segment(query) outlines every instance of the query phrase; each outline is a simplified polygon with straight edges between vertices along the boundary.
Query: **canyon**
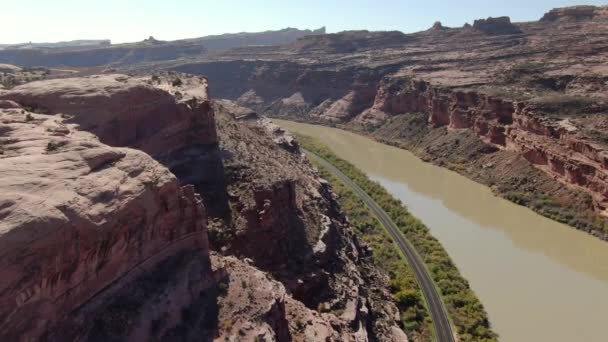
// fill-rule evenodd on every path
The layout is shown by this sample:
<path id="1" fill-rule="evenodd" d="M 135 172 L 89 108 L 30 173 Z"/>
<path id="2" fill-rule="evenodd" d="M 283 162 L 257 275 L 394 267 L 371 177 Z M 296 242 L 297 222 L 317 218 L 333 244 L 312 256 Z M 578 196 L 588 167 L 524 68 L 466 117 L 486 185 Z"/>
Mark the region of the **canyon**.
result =
<path id="1" fill-rule="evenodd" d="M 360 238 L 341 208 L 332 187 L 306 157 L 294 136 L 270 120 L 275 118 L 314 124 L 344 129 L 408 151 L 424 161 L 455 171 L 491 189 L 492 193 L 606 241 L 608 235 L 608 7 L 580 6 L 550 10 L 537 21 L 517 23 L 506 17 L 478 19 L 455 29 L 436 22 L 423 32 L 365 31 L 285 30 L 221 35 L 164 42 L 151 37 L 137 43 L 112 45 L 109 41 L 83 41 L 36 45 L 0 46 L 0 68 L 0 339 L 14 341 L 48 340 L 279 341 L 426 341 L 432 337 L 411 330 L 395 303 L 391 278 L 374 263 L 378 254 Z M 603 256 L 603 241 L 585 240 L 555 222 L 541 221 L 523 208 L 503 210 L 500 202 L 493 210 L 531 219 L 522 229 L 535 234 L 533 251 L 550 254 L 570 281 L 603 294 L 606 272 L 602 265 L 580 267 L 593 257 L 556 256 L 544 234 L 575 239 Z M 378 150 L 365 147 L 350 156 L 366 169 Z M 408 162 L 417 170 L 429 170 L 429 165 L 421 166 L 384 145 L 404 162 L 391 171 L 405 175 Z M 460 224 L 462 231 L 482 236 L 484 225 Z M 467 197 L 467 184 L 448 197 L 453 204 Z M 404 198 L 420 198 L 379 176 L 379 182 L 407 194 Z M 438 231 L 449 239 L 462 240 L 462 233 Z M 589 274 L 592 280 L 570 276 L 571 269 Z M 516 250 L 520 263 L 532 260 Z M 462 332 L 459 340 L 466 341 L 473 333 Z M 489 197 L 486 187 L 474 193 Z M 431 222 L 436 215 L 421 211 Z M 459 217 L 439 206 L 450 218 Z"/>
<path id="2" fill-rule="evenodd" d="M 155 68 L 205 75 L 218 86 L 217 96 L 233 100 L 268 116 L 342 127 L 375 137 L 384 142 L 409 149 L 425 159 L 448 167 L 496 189 L 497 193 L 518 203 L 529 206 L 540 213 L 588 232 L 602 239 L 607 239 L 606 211 L 608 202 L 608 152 L 605 132 L 608 89 L 606 30 L 608 23 L 608 10 L 604 7 L 587 6 L 551 10 L 538 22 L 512 23 L 508 17 L 482 19 L 461 28 L 447 28 L 437 22 L 429 31 L 415 33 L 354 31 L 305 37 L 292 44 L 275 48 L 242 48 L 208 56 L 197 62 L 166 62 L 154 64 Z M 491 170 L 507 177 L 493 177 Z M 538 198 L 529 198 L 529 193 L 539 193 Z M 497 165 L 503 163 L 511 172 Z"/>
<path id="3" fill-rule="evenodd" d="M 229 101 L 211 100 L 206 77 L 169 73 L 158 77 L 112 74 L 31 82 L 0 93 L 0 218 L 1 270 L 0 295 L 0 335 L 6 340 L 176 340 L 262 339 L 304 341 L 308 335 L 323 339 L 408 341 L 399 324 L 399 313 L 389 293 L 387 276 L 373 267 L 370 250 L 354 234 L 327 184 L 301 153 L 295 140 L 270 122 Z"/>

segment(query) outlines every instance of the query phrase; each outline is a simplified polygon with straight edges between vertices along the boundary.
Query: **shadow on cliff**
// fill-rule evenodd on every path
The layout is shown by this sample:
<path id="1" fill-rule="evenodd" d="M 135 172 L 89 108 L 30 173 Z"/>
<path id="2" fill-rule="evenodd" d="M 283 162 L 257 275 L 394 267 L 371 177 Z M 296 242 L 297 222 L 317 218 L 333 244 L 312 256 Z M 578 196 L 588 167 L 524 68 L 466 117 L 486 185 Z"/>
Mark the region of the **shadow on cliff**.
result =
<path id="1" fill-rule="evenodd" d="M 194 185 L 197 191 L 202 197 L 208 215 L 212 217 L 220 217 L 230 222 L 230 209 L 228 201 L 227 188 L 225 177 L 225 171 L 220 149 L 217 145 L 194 145 L 170 154 L 170 155 L 156 157 L 156 159 L 168 168 L 175 174 L 182 184 L 190 184 Z"/>
<path id="2" fill-rule="evenodd" d="M 146 273 L 134 279 L 119 279 L 110 287 L 69 314 L 61 324 L 53 328 L 41 337 L 40 341 L 88 341 L 92 342 L 144 340 L 163 341 L 212 341 L 219 332 L 219 298 L 226 294 L 228 274 L 212 273 L 210 260 L 198 251 L 189 251 L 171 257 L 161 262 Z"/>

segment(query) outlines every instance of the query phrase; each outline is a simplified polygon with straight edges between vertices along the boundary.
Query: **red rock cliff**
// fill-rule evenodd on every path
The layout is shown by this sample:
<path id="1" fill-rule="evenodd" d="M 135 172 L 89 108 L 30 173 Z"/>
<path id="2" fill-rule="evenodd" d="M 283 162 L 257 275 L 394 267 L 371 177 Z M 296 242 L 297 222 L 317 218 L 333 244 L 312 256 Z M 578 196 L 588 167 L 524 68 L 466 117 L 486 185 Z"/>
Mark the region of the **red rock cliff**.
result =
<path id="1" fill-rule="evenodd" d="M 604 210 L 608 204 L 608 150 L 603 146 L 587 140 L 569 120 L 552 118 L 538 112 L 533 104 L 524 102 L 516 102 L 474 91 L 456 90 L 435 86 L 420 80 L 385 80 L 379 87 L 378 94 L 373 107 L 360 115 L 358 119 L 363 122 L 379 122 L 392 115 L 415 112 L 424 112 L 429 114 L 429 122 L 433 127 L 447 126 L 451 129 L 471 129 L 484 141 L 497 147 L 517 151 L 530 162 L 556 179 L 566 184 L 583 189 L 593 195 L 600 209 Z"/>
<path id="2" fill-rule="evenodd" d="M 29 113 L 9 101 L 1 112 L 0 203 L 0 328 L 2 340 L 35 340 L 45 331 L 65 318 L 68 313 L 94 299 L 98 294 L 124 280 L 133 278 L 153 267 L 156 263 L 181 252 L 194 251 L 208 260 L 208 245 L 205 222 L 206 216 L 201 200 L 191 187 L 181 187 L 175 177 L 165 168 L 143 152 L 124 148 L 112 148 L 99 142 L 93 135 L 80 131 L 60 118 Z"/>
<path id="3" fill-rule="evenodd" d="M 79 129 L 93 133 L 104 143 L 112 146 L 129 147 L 146 152 L 166 166 L 185 184 L 193 184 L 198 192 L 203 195 L 208 210 L 219 215 L 226 212 L 226 199 L 223 182 L 223 170 L 217 147 L 218 139 L 213 111 L 209 100 L 207 80 L 201 77 L 186 78 L 182 75 L 174 75 L 156 80 L 147 77 L 137 78 L 124 75 L 98 75 L 87 77 L 49 80 L 25 84 L 0 95 L 0 99 L 9 99 L 35 111 L 50 114 L 60 114 L 66 118 L 66 122 L 79 124 Z"/>
<path id="4" fill-rule="evenodd" d="M 192 144 L 218 144 L 217 135 L 213 118 L 213 113 L 210 108 L 206 80 L 202 79 L 198 86 L 197 96 L 184 97 L 174 96 L 176 89 L 168 85 L 158 85 L 147 79 L 135 78 L 124 75 L 99 75 L 83 78 L 72 78 L 32 82 L 18 87 L 0 96 L 0 98 L 16 101 L 22 105 L 47 114 L 59 113 L 70 116 L 68 122 L 80 124 L 80 129 L 94 133 L 103 143 L 113 146 L 132 147 L 153 155 L 165 154 Z"/>

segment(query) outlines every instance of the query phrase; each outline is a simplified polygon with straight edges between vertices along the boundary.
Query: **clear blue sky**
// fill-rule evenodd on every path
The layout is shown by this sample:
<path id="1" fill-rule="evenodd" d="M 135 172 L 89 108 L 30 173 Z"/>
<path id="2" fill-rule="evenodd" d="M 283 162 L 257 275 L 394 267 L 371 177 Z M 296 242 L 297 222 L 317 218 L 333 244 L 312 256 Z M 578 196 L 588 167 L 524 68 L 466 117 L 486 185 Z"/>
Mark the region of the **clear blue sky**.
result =
<path id="1" fill-rule="evenodd" d="M 508 15 L 515 21 L 537 20 L 550 8 L 583 4 L 604 5 L 608 1 L 544 0 L 379 0 L 261 0 L 254 1 L 219 0 L 4 0 L 2 6 L 0 43 L 43 42 L 79 39 L 110 39 L 115 43 L 141 40 L 151 35 L 158 39 L 169 40 L 230 32 L 274 30 L 287 27 L 312 28 L 326 26 L 329 32 L 355 29 L 417 31 L 430 27 L 437 20 L 448 26 L 460 26 L 475 19 L 493 16 Z"/>

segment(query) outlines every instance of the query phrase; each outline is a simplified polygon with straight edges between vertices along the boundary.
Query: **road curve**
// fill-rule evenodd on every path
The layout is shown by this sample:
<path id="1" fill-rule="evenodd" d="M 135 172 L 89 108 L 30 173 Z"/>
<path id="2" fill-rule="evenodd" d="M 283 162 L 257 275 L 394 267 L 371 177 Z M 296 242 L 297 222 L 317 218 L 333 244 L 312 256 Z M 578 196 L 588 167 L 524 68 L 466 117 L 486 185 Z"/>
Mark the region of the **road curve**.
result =
<path id="1" fill-rule="evenodd" d="M 347 176 L 338 169 L 324 159 L 309 151 L 304 150 L 311 159 L 317 162 L 346 184 L 357 194 L 376 216 L 397 244 L 407 260 L 409 264 L 413 269 L 417 280 L 421 288 L 430 312 L 438 342 L 455 342 L 454 336 L 447 312 L 440 296 L 428 272 L 419 256 L 412 245 L 406 239 L 384 210 L 362 189 Z"/>

